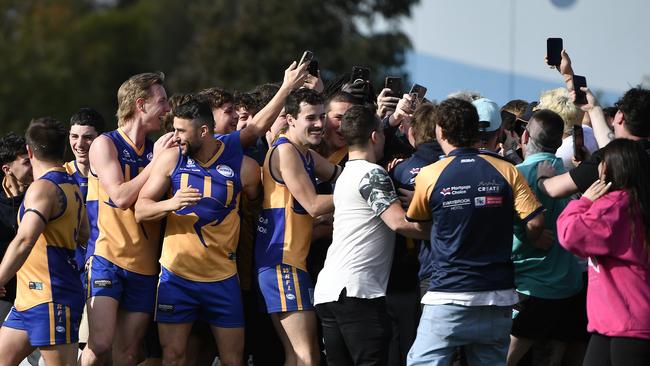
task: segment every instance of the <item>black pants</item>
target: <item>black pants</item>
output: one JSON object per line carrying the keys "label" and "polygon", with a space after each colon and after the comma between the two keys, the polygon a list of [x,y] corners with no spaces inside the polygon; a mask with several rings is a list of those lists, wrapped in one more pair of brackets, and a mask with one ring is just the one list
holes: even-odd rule
{"label": "black pants", "polygon": [[586,366],[644,366],[650,365],[650,340],[633,338],[617,337],[609,337],[594,333],[591,337],[589,343],[583,365]]}
{"label": "black pants", "polygon": [[420,308],[420,303],[419,288],[415,288],[410,291],[406,290],[398,292],[396,291],[387,293],[386,297],[387,311],[391,320],[392,330],[392,335],[389,348],[389,360],[388,364],[391,366],[401,366],[406,365],[406,357],[415,339],[417,333],[417,329],[421,313]]}
{"label": "black pants", "polygon": [[316,310],[322,323],[328,366],[367,365],[387,365],[388,357],[388,348],[390,337],[390,321],[387,313],[385,298],[365,299],[347,297],[344,289],[338,301],[317,305]]}

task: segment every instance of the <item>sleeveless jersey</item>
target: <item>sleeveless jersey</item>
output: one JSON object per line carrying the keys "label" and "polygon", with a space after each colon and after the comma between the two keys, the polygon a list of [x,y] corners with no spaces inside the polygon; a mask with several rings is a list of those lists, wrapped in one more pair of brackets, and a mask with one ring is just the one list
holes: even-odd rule
{"label": "sleeveless jersey", "polygon": [[87,195],[88,189],[88,177],[83,175],[78,168],[76,160],[68,162],[63,165],[67,173],[72,176],[79,186],[80,192],[85,203]]}
{"label": "sleeveless jersey", "polygon": [[[62,213],[48,220],[43,232],[38,238],[26,261],[17,273],[17,294],[15,302],[15,306],[18,311],[24,311],[38,305],[50,302],[66,305],[77,310],[83,309],[84,293],[75,258],[76,241],[80,226],[81,218],[85,213],[85,209],[79,188],[73,178],[65,172],[64,168],[54,168],[45,173],[40,179],[48,180],[57,186],[58,198],[63,201]],[[17,217],[20,223],[25,213],[25,208],[22,203]]]}
{"label": "sleeveless jersey", "polygon": [[[287,264],[306,271],[306,258],[309,251],[312,233],[313,218],[309,214],[291,194],[283,181],[272,175],[271,167],[271,157],[278,145],[291,143],[286,136],[281,135],[272,146],[267,154],[263,169],[264,198],[258,223],[255,247],[255,261],[258,271],[281,264]],[[316,185],[313,160],[309,152],[306,157],[296,149],[301,158],[304,168],[308,174],[312,183]]]}
{"label": "sleeveless jersey", "polygon": [[[88,188],[88,179],[86,176],[82,175],[77,165],[76,160],[71,161],[66,163],[65,162],[63,166],[68,174],[76,181],[79,187],[84,204],[85,205]],[[83,245],[78,245],[76,251],[75,256],[78,268],[83,272],[86,259],[87,247],[87,243]]]}
{"label": "sleeveless jersey", "polygon": [[[110,261],[121,268],[143,275],[156,275],[159,271],[157,263],[159,250],[160,222],[151,221],[138,224],[135,219],[133,206],[125,210],[118,208],[112,201],[101,185],[96,175],[91,171],[88,178],[88,185],[87,208],[91,229],[86,258],[94,254],[98,255]],[[147,139],[139,150],[123,131],[118,129],[104,134],[111,139],[117,151],[117,157],[122,170],[125,182],[132,179],[149,164],[153,156],[153,142]]]}
{"label": "sleeveless jersey", "polygon": [[204,282],[220,281],[236,274],[236,252],[240,228],[239,201],[242,184],[240,174],[243,157],[243,151],[239,139],[239,133],[219,136],[219,148],[212,158],[204,163],[190,157],[179,154],[178,162],[171,176],[172,194],[183,188],[191,187],[199,190],[202,196],[198,203],[168,214],[160,263],[172,273],[189,280]]}

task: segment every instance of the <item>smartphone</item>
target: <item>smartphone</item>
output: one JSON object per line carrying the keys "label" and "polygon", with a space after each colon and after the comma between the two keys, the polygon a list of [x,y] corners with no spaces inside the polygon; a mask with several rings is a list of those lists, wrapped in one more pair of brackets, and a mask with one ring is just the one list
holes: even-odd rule
{"label": "smartphone", "polygon": [[563,49],[563,42],[562,38],[547,38],[547,51],[548,65],[555,66],[559,67],[561,63],[561,53]]}
{"label": "smartphone", "polygon": [[352,84],[353,83],[358,80],[367,81],[369,81],[370,77],[370,69],[366,67],[358,66],[353,66],[351,80]]}
{"label": "smartphone", "polygon": [[587,87],[586,80],[587,79],[583,76],[577,75],[573,75],[573,84],[576,95],[576,99],[574,103],[574,104],[578,105],[582,105],[587,104],[587,100],[585,92],[581,90],[581,87]]}
{"label": "smartphone", "polygon": [[586,157],[584,149],[584,135],[582,126],[579,124],[575,124],[573,127],[573,142],[574,156],[577,161],[584,161]]}
{"label": "smartphone", "polygon": [[313,76],[318,77],[319,65],[318,60],[314,59],[312,59],[309,64],[308,69],[308,73]]}
{"label": "smartphone", "polygon": [[393,97],[397,97],[401,98],[403,94],[402,81],[403,80],[399,77],[393,77],[389,76],[385,78],[385,88],[389,88],[391,90],[391,94]]}
{"label": "smartphone", "polygon": [[305,50],[298,64],[299,65],[301,65],[306,62],[310,62],[313,58],[313,52],[308,50]]}
{"label": "smartphone", "polygon": [[415,110],[419,102],[421,102],[424,98],[426,94],[427,88],[416,83],[414,84],[413,84],[409,92],[409,96],[410,94],[412,99],[411,106],[411,110]]}

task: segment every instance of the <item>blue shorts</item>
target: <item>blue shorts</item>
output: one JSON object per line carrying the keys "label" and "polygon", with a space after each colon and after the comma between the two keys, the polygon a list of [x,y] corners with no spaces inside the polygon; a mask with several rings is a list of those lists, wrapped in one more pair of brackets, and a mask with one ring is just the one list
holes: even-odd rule
{"label": "blue shorts", "polygon": [[87,298],[98,296],[106,296],[116,299],[119,303],[121,309],[133,312],[154,313],[157,277],[156,275],[142,275],[124,269],[114,264],[101,256],[95,255],[89,258],[87,266],[86,275]]}
{"label": "blue shorts", "polygon": [[217,327],[229,328],[244,327],[244,318],[239,281],[236,275],[224,280],[212,282],[203,282],[188,280],[174,274],[162,266],[159,280],[156,304],[155,321],[162,323],[192,323],[199,319]]}
{"label": "blue shorts", "polygon": [[2,326],[15,329],[26,331],[31,345],[35,347],[69,344],[78,342],[79,327],[82,311],[72,309],[68,306],[51,302],[35,306],[29,309],[23,311],[19,311],[13,306]]}
{"label": "blue shorts", "polygon": [[264,299],[268,313],[285,312],[307,310],[313,310],[313,297],[314,289],[310,277],[308,273],[295,267],[285,264],[281,264],[274,267],[260,268],[258,275],[258,281],[261,293]]}

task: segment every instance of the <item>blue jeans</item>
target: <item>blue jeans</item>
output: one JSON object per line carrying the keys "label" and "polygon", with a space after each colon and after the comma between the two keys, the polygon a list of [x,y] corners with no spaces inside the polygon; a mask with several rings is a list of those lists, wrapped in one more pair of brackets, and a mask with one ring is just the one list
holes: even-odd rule
{"label": "blue jeans", "polygon": [[510,306],[464,306],[463,305],[425,305],[418,329],[416,339],[408,354],[407,365],[450,365],[455,349],[460,346],[465,346],[468,365],[505,365],[510,341],[510,332],[512,323]]}

